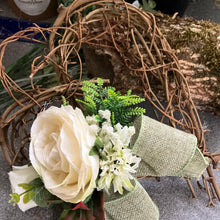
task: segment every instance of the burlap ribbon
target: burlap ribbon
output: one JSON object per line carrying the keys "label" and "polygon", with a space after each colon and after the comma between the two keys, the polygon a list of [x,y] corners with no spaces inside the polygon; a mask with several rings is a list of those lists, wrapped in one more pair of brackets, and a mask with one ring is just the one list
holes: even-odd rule
{"label": "burlap ribbon", "polygon": [[105,194],[105,201],[104,205],[105,215],[105,220],[135,220],[133,219],[142,220],[158,220],[159,218],[159,212],[157,207],[144,189],[137,180],[133,181],[134,188],[132,191],[124,193],[125,194],[121,195],[118,193],[114,193],[112,188],[110,189],[109,194]]}
{"label": "burlap ribbon", "polygon": [[201,175],[207,167],[209,163],[198,148],[197,145],[197,138],[193,135],[159,122],[146,116],[143,115],[135,119],[134,125],[136,130],[136,134],[132,138],[131,143],[133,147],[133,153],[138,156],[142,159],[138,169],[137,170],[137,176],[175,176],[192,178],[199,179]]}
{"label": "burlap ribbon", "polygon": [[[172,128],[172,127],[159,122],[146,116],[141,116],[135,120],[134,124],[136,131],[135,135],[132,137],[131,144],[133,147],[133,153],[142,159],[137,170],[137,176],[175,176],[193,178],[199,179],[202,174],[209,164],[197,146],[197,138],[193,135],[177,129]],[[105,216],[105,220],[131,220],[135,219],[142,220],[154,220],[159,219],[159,214],[158,209],[147,193],[137,180],[135,180],[135,189],[122,195],[115,193],[111,189],[109,194],[105,194],[105,204],[104,202]]]}

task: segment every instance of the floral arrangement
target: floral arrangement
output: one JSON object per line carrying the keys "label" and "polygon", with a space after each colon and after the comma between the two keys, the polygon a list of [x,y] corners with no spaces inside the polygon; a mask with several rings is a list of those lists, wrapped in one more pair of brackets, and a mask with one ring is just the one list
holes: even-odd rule
{"label": "floral arrangement", "polygon": [[135,131],[134,127],[131,122],[134,116],[143,114],[146,110],[135,105],[145,100],[135,95],[131,95],[130,89],[126,95],[122,95],[113,87],[104,87],[102,79],[98,78],[96,84],[89,81],[84,81],[82,89],[84,96],[84,100],[76,100],[84,105],[84,114],[80,108],[73,108],[63,97],[63,105],[60,107],[53,106],[40,112],[32,125],[30,134],[31,138],[30,145],[29,154],[31,165],[26,165],[21,167],[15,166],[9,174],[9,178],[12,186],[12,192],[10,202],[14,202],[14,205],[18,204],[19,208],[24,211],[36,206],[45,207],[50,207],[55,204],[59,204],[63,206],[63,211],[59,219],[104,219],[104,190],[107,194],[112,186],[114,193],[124,194],[124,190],[131,191],[134,187],[131,182],[134,173],[140,162],[140,158],[132,154],[130,143],[131,138]]}
{"label": "floral arrangement", "polygon": [[[14,167],[9,176],[12,187],[11,201],[18,205],[23,211],[35,206],[50,207],[57,204],[63,207],[63,211],[59,219],[96,219],[117,220],[137,219],[142,220],[159,220],[159,214],[158,209],[146,191],[133,176],[148,176],[152,177],[169,176],[176,176],[185,177],[194,196],[189,178],[199,179],[207,167],[209,178],[205,178],[205,187],[212,202],[208,185],[213,186],[218,198],[220,194],[207,159],[202,153],[206,154],[203,129],[196,109],[191,98],[187,81],[182,73],[175,55],[170,46],[155,24],[155,18],[150,14],[143,11],[154,5],[151,1],[144,1],[142,10],[122,1],[109,1],[79,0],[71,4],[69,8],[61,7],[60,14],[51,28],[45,29],[38,27],[33,27],[20,32],[1,43],[1,59],[3,56],[6,45],[19,39],[32,39],[32,33],[42,33],[44,38],[44,32],[50,32],[49,45],[50,53],[44,57],[33,56],[31,78],[40,70],[51,69],[52,62],[61,87],[50,88],[45,90],[40,86],[33,87],[33,91],[21,89],[4,68],[0,58],[1,73],[1,81],[7,93],[14,98],[15,103],[8,107],[0,121],[0,140],[5,158],[10,164],[14,164],[21,149],[26,148],[26,129],[21,130],[25,135],[25,141],[21,140],[18,149],[12,149],[17,142],[17,128],[13,125],[18,122],[20,128],[25,128],[30,116],[35,114],[35,106],[31,104],[42,102],[46,99],[64,94],[73,96],[78,88],[78,80],[73,81],[68,69],[74,64],[72,58],[76,57],[80,64],[80,79],[83,70],[81,53],[82,45],[95,45],[94,49],[107,45],[105,54],[119,54],[111,57],[112,65],[119,67],[125,64],[131,74],[131,78],[123,74],[124,68],[114,75],[114,80],[122,88],[138,85],[146,98],[151,104],[156,116],[157,120],[142,115],[144,110],[134,106],[144,100],[131,94],[130,90],[124,97],[112,87],[104,87],[101,79],[97,79],[97,85],[90,82],[83,82],[84,100],[77,100],[84,106],[84,110],[74,109],[64,100],[63,106],[46,108],[38,115],[31,128],[30,157],[30,164],[20,167]],[[45,78],[38,85],[47,85],[47,77],[51,84],[51,75],[43,74]],[[157,121],[165,122],[167,118],[171,126],[187,131],[187,133]],[[167,103],[161,103],[159,94],[166,97]],[[20,113],[12,113],[18,105],[22,107]],[[15,136],[11,136],[9,126],[12,126]],[[141,115],[135,121],[131,123],[135,115]],[[17,93],[22,95],[22,100],[17,99]],[[89,10],[93,10],[91,14],[87,14]],[[94,76],[103,71],[97,71]],[[196,134],[198,138],[188,133]]]}

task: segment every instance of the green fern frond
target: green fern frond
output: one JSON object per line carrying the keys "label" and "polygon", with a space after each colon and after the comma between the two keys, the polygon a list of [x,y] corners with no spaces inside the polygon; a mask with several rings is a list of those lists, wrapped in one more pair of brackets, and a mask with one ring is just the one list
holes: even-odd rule
{"label": "green fern frond", "polygon": [[87,87],[82,87],[82,91],[84,92],[84,95],[95,96],[99,96],[99,93],[93,88],[89,87],[85,86]]}
{"label": "green fern frond", "polygon": [[116,91],[116,88],[114,87],[109,86],[104,88],[106,89],[104,90],[108,91],[109,90]]}
{"label": "green fern frond", "polygon": [[146,111],[146,110],[140,107],[135,107],[137,108],[129,108],[126,113],[127,114],[131,116],[136,116],[144,114]]}
{"label": "green fern frond", "polygon": [[114,128],[115,123],[116,125],[115,117],[115,113],[113,112],[111,112],[111,121]]}
{"label": "green fern frond", "polygon": [[97,78],[97,85],[100,90],[102,89],[104,83],[102,79],[101,78]]}
{"label": "green fern frond", "polygon": [[96,104],[92,98],[93,97],[87,96],[84,97],[85,102],[89,103],[93,108],[96,108]]}
{"label": "green fern frond", "polygon": [[96,104],[96,105],[100,105],[98,106],[102,105],[103,101],[101,100],[99,99],[101,98],[95,97],[91,97],[92,99]]}
{"label": "green fern frond", "polygon": [[80,100],[81,99],[77,99],[75,100],[83,104],[84,106],[86,115],[91,115],[95,114],[96,116],[97,112],[97,109],[95,103],[94,103],[92,99],[92,101],[88,101],[89,98],[86,98],[86,101]]}
{"label": "green fern frond", "polygon": [[117,100],[118,99],[118,95],[117,92],[114,91],[110,89],[108,91],[108,99],[113,100]]}
{"label": "green fern frond", "polygon": [[123,113],[123,115],[122,113],[118,119],[117,117],[118,122],[120,120],[122,125],[124,126],[129,124],[131,122],[131,118],[132,118],[130,114]]}
{"label": "green fern frond", "polygon": [[119,122],[122,126],[129,125],[133,117],[145,113],[145,109],[138,107],[133,108],[132,106],[134,106],[146,100],[136,95],[131,95],[132,90],[128,90],[127,94],[123,95],[113,87],[103,87],[103,79],[97,78],[97,84],[88,81],[84,81],[83,84],[82,90],[84,94],[84,101],[80,100],[80,101],[84,106],[87,114],[91,115],[93,114],[97,115],[99,110],[109,110],[111,113],[111,119],[113,127]]}
{"label": "green fern frond", "polygon": [[83,81],[83,87],[81,88],[85,88],[85,87],[97,89],[97,85],[96,84],[89,81]]}
{"label": "green fern frond", "polygon": [[130,96],[132,92],[131,88],[130,90],[127,91],[127,95],[125,96]]}
{"label": "green fern frond", "polygon": [[121,99],[124,106],[126,107],[127,105],[127,107],[132,105],[136,105],[140,103],[145,101],[145,99],[138,97],[129,97],[131,96],[126,97],[128,96],[124,97],[123,96],[119,98]]}
{"label": "green fern frond", "polygon": [[102,88],[102,90],[100,92],[100,97],[104,97],[102,98],[104,99],[108,97],[108,93],[111,89],[111,91],[115,91],[117,90],[113,87],[106,87]]}

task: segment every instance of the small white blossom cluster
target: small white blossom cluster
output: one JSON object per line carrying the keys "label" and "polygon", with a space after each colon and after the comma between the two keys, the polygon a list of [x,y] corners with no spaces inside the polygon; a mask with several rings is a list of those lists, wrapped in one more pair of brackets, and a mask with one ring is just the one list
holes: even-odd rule
{"label": "small white blossom cluster", "polygon": [[99,174],[97,189],[99,190],[104,189],[108,192],[109,187],[110,189],[111,182],[113,183],[114,191],[115,192],[123,193],[123,188],[129,191],[133,189],[133,186],[130,181],[133,177],[132,174],[135,173],[141,159],[133,155],[132,154],[132,150],[128,148],[129,143],[132,136],[135,132],[135,128],[131,125],[130,127],[126,126],[123,127],[120,123],[116,124],[114,128],[111,123],[111,114],[109,110],[104,110],[106,111],[99,110],[99,116],[103,119],[105,119],[100,128],[98,122],[94,116],[89,116],[86,118],[87,122],[93,129],[100,141],[102,142],[103,146],[98,152],[106,159],[100,159],[100,176]]}

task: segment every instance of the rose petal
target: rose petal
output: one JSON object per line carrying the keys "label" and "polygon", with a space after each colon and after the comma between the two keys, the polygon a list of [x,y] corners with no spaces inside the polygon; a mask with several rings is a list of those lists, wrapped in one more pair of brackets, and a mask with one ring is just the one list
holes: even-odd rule
{"label": "rose petal", "polygon": [[70,106],[63,106],[60,108],[56,107],[52,107],[40,113],[34,122],[31,131],[30,159],[36,169],[42,176],[46,188],[53,194],[65,201],[68,202],[76,203],[85,199],[92,193],[96,185],[95,183],[99,170],[99,160],[98,156],[89,156],[89,152],[94,144],[96,137],[96,133],[89,126],[81,110],[77,108],[75,110]]}

